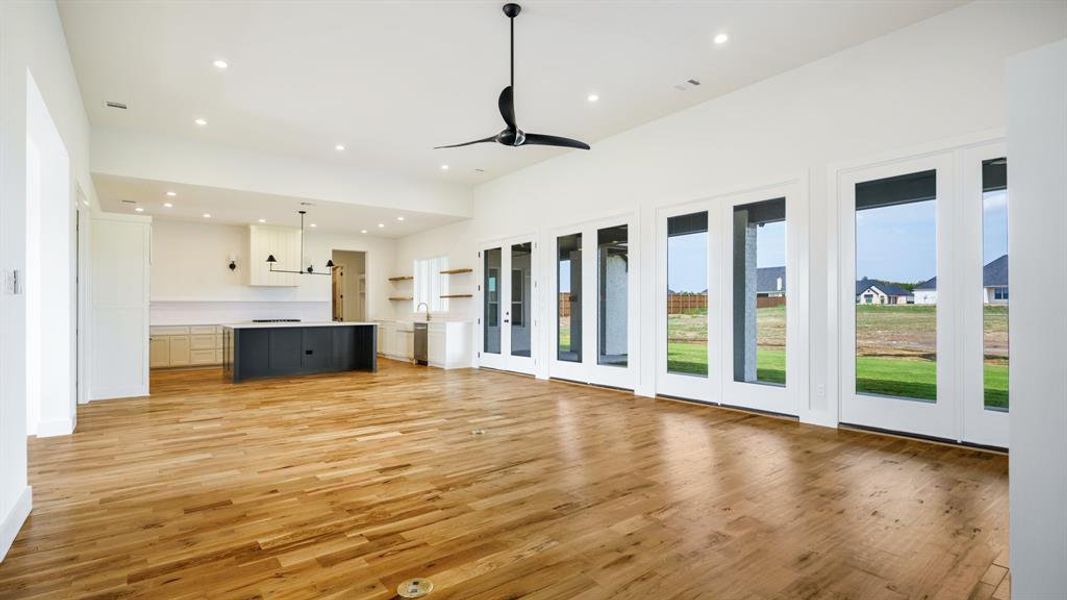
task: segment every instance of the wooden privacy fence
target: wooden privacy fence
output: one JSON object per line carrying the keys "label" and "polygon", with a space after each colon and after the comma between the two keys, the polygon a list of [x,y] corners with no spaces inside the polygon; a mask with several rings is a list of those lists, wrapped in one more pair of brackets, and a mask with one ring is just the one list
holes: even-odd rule
{"label": "wooden privacy fence", "polygon": [[[667,314],[683,314],[707,310],[707,293],[700,294],[692,293],[684,294],[668,293]],[[570,292],[560,292],[557,306],[559,317],[570,317],[571,311]],[[757,307],[760,308],[781,306],[786,304],[786,296],[775,296],[767,297],[759,296],[757,300]]]}
{"label": "wooden privacy fence", "polygon": [[706,311],[707,307],[707,293],[698,294],[692,293],[685,294],[669,293],[667,299],[667,314],[682,314],[700,311]]}

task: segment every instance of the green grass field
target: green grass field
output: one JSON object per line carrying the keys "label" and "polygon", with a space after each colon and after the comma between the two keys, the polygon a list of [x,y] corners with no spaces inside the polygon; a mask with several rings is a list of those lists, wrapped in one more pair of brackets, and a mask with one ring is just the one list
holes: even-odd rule
{"label": "green grass field", "polygon": [[[857,306],[857,392],[932,401],[936,399],[936,307],[931,305],[869,306]],[[984,370],[985,406],[995,409],[1008,408],[1007,306],[985,306],[984,343],[986,355]],[[670,315],[668,323],[668,371],[707,375],[706,316],[702,313]],[[759,308],[757,319],[757,378],[760,382],[785,383],[785,307]]]}

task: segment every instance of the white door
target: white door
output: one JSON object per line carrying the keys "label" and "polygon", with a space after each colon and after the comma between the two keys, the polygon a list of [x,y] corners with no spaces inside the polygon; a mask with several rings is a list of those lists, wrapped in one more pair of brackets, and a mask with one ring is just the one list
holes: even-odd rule
{"label": "white door", "polygon": [[657,261],[657,393],[789,415],[799,414],[797,390],[805,388],[806,359],[800,351],[807,311],[800,260],[802,231],[806,224],[804,187],[799,181],[658,210]]}
{"label": "white door", "polygon": [[957,249],[961,273],[961,307],[959,313],[963,343],[961,356],[962,384],[963,442],[1008,448],[1009,430],[1008,367],[1009,357],[1008,330],[1010,293],[1007,250],[1008,238],[1007,208],[1010,201],[1005,143],[999,142],[966,149],[961,152],[961,242]]}
{"label": "white door", "polygon": [[[947,152],[839,172],[840,294],[840,422],[959,441],[959,395],[957,353],[960,274],[952,259],[956,245],[956,214],[958,207],[953,154]],[[872,285],[885,294],[886,304],[864,304],[857,301],[857,295]]]}
{"label": "white door", "polygon": [[482,273],[482,314],[481,321],[482,341],[479,362],[481,366],[531,374],[535,371],[536,309],[536,295],[537,283],[534,254],[536,245],[531,235],[488,245],[481,251]]}
{"label": "white door", "polygon": [[637,227],[631,215],[557,229],[550,237],[553,253],[554,272],[549,296],[553,305],[553,345],[549,366],[550,377],[627,389],[635,388],[636,368],[631,358],[635,354],[638,288],[637,267]]}

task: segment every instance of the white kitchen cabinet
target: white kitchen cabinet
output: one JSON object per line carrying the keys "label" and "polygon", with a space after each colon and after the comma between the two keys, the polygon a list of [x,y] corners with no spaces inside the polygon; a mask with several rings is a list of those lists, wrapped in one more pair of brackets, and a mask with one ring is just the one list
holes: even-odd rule
{"label": "white kitchen cabinet", "polygon": [[411,322],[397,322],[393,349],[395,357],[402,360],[413,360],[414,356],[414,334],[413,327]]}
{"label": "white kitchen cabinet", "polygon": [[249,230],[249,252],[246,267],[249,279],[248,284],[254,286],[294,287],[299,285],[299,274],[271,272],[267,257],[273,255],[277,262],[273,264],[275,269],[299,271],[303,268],[300,264],[301,238],[301,230],[293,228],[259,225],[250,225]]}
{"label": "white kitchen cabinet", "polygon": [[171,326],[154,326],[150,328],[150,368],[158,368],[218,365],[222,363],[222,342],[221,327],[216,325],[175,325]]}
{"label": "white kitchen cabinet", "polygon": [[378,329],[378,354],[389,357],[394,356],[395,322],[389,321],[380,321]]}
{"label": "white kitchen cabinet", "polygon": [[169,339],[165,337],[150,337],[150,368],[156,368],[170,366]]}
{"label": "white kitchen cabinet", "polygon": [[190,343],[189,336],[168,336],[169,346],[169,352],[170,362],[168,366],[188,366],[190,363]]}
{"label": "white kitchen cabinet", "polygon": [[[442,321],[431,321],[428,327],[427,338],[427,358],[430,366],[449,369],[471,367],[473,360],[472,322]],[[413,323],[408,321],[379,321],[379,343],[378,352],[382,356],[396,360],[411,361],[414,357],[414,340]]]}

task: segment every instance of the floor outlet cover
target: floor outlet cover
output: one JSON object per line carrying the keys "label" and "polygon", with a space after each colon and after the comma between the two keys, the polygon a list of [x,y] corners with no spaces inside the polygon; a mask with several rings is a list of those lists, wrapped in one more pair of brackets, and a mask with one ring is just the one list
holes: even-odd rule
{"label": "floor outlet cover", "polygon": [[398,587],[397,592],[400,597],[405,598],[420,598],[429,594],[433,589],[433,584],[429,579],[416,578],[402,582]]}

